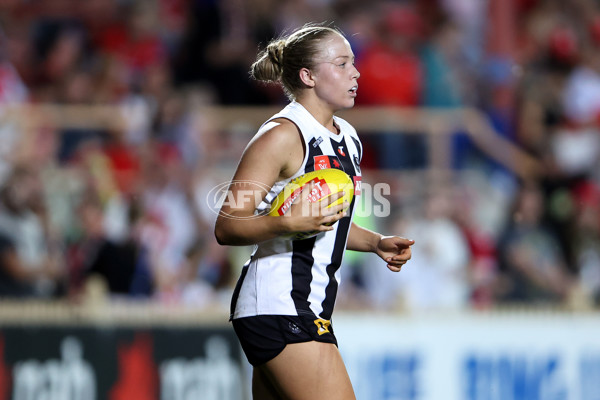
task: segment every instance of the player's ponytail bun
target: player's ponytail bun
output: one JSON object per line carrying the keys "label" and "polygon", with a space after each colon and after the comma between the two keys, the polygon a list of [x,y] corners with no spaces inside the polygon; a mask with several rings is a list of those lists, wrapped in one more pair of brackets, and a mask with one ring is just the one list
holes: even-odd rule
{"label": "player's ponytail bun", "polygon": [[342,35],[340,31],[329,26],[308,24],[285,37],[275,39],[269,43],[265,49],[259,53],[257,60],[251,65],[250,76],[259,81],[280,83],[288,97],[294,100],[298,91],[307,88],[300,78],[299,72],[302,68],[315,69],[317,56],[325,50],[322,46],[323,40],[328,36],[334,34]]}
{"label": "player's ponytail bun", "polygon": [[260,81],[271,82],[279,82],[282,76],[283,64],[283,52],[286,40],[280,39],[270,42],[266,49],[261,52],[256,62],[252,65],[250,73],[253,78]]}

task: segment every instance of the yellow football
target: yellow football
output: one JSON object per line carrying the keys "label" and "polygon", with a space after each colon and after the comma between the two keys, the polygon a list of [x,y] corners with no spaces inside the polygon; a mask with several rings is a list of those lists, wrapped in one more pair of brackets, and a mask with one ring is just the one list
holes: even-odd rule
{"label": "yellow football", "polygon": [[[305,187],[314,182],[314,186],[308,196],[308,202],[317,202],[326,198],[335,193],[342,191],[345,192],[343,196],[328,206],[329,207],[346,202],[350,204],[354,196],[354,185],[350,176],[341,170],[332,168],[318,170],[304,174],[290,181],[276,197],[271,204],[270,210],[268,215],[273,216],[284,216]],[[295,239],[304,239],[317,235],[317,231],[298,233],[291,236]]]}

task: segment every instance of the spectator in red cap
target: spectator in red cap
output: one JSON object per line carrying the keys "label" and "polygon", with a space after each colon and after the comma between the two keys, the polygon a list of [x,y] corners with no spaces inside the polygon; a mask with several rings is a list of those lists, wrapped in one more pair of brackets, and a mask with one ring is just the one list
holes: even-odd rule
{"label": "spectator in red cap", "polygon": [[357,63],[363,77],[366,77],[360,87],[361,95],[357,102],[358,104],[371,105],[415,106],[419,104],[422,85],[422,67],[415,48],[420,36],[421,26],[421,21],[418,15],[410,8],[400,5],[389,5],[382,16],[382,23],[375,42],[365,49]]}
{"label": "spectator in red cap", "polygon": [[[357,105],[381,105],[405,107],[417,107],[420,103],[423,84],[423,69],[417,51],[417,47],[421,32],[421,20],[414,10],[408,6],[395,3],[385,3],[380,13],[381,19],[379,26],[378,35],[371,44],[366,47],[357,60],[357,67],[361,72],[360,97],[357,101]],[[412,166],[420,161],[413,159],[422,152],[416,151],[420,143],[414,143],[422,138],[412,135],[403,135],[398,131],[395,135],[389,134],[378,136],[377,151],[379,155],[379,167],[388,168],[396,168]]]}

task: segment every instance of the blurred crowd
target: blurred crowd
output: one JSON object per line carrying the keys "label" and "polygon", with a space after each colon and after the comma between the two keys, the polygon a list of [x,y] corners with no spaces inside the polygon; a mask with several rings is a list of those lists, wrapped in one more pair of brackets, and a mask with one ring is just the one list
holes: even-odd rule
{"label": "blurred crowd", "polygon": [[[371,132],[364,136],[364,178],[391,184],[392,215],[386,218],[363,217],[359,223],[389,233],[415,238],[413,258],[400,275],[392,275],[370,255],[350,253],[346,258],[339,302],[347,308],[438,309],[491,308],[504,305],[600,307],[600,4],[593,0],[381,0],[366,2],[355,0],[0,0],[0,297],[10,298],[64,299],[79,302],[94,281],[113,297],[206,307],[225,304],[248,249],[218,247],[213,236],[214,214],[205,200],[213,187],[229,179],[253,128],[244,133],[222,131],[206,110],[211,105],[283,105],[286,101],[280,88],[260,85],[247,77],[258,50],[272,38],[310,21],[331,21],[349,36],[361,75],[357,106],[391,106],[445,109],[472,107],[484,113],[498,134],[534,157],[542,168],[525,177],[496,162],[461,130],[451,134],[452,169],[433,176],[424,173],[429,163],[425,136],[398,128],[398,133]],[[22,125],[7,118],[13,105],[57,104],[67,106],[116,106],[115,125],[81,127],[43,121],[25,133]]]}

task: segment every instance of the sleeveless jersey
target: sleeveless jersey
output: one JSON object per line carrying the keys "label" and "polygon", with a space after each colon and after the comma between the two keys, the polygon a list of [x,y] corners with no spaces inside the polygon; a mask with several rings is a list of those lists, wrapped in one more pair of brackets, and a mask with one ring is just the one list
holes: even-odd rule
{"label": "sleeveless jersey", "polygon": [[345,171],[354,181],[355,195],[345,217],[333,225],[334,229],[303,240],[279,237],[255,245],[251,258],[244,266],[233,294],[231,309],[231,319],[260,315],[294,315],[329,320],[332,314],[340,278],[340,267],[345,249],[357,195],[360,195],[360,162],[362,155],[362,146],[354,128],[345,120],[334,116],[334,120],[340,131],[336,135],[322,125],[299,103],[293,102],[264,123],[277,118],[284,118],[293,122],[299,130],[304,141],[305,151],[303,163],[297,172],[288,179],[276,182],[257,209],[258,212],[268,209],[272,201],[289,181],[301,175],[318,169],[335,168]]}

